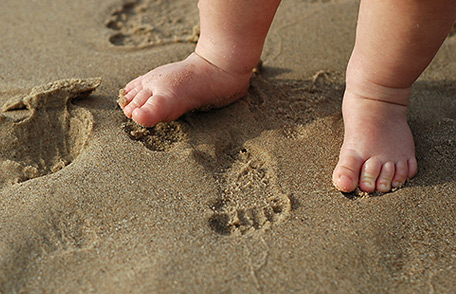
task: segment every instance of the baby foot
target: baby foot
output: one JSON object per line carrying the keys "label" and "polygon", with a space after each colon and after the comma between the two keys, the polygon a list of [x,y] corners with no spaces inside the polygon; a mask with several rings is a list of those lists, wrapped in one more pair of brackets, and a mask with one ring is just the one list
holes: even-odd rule
{"label": "baby foot", "polygon": [[245,95],[248,89],[251,73],[240,75],[231,74],[210,63],[198,55],[194,53],[182,61],[165,65],[152,70],[144,75],[139,77],[127,84],[122,94],[123,102],[121,106],[126,116],[131,118],[139,124],[147,127],[151,127],[160,122],[165,122],[175,120],[185,113],[191,110],[204,107],[221,107],[231,103]]}
{"label": "baby foot", "polygon": [[402,186],[408,178],[412,178],[417,172],[417,162],[415,156],[414,140],[406,119],[407,106],[376,100],[368,99],[346,91],[343,102],[343,113],[345,129],[344,142],[341,149],[338,163],[333,173],[333,183],[342,192],[354,191],[359,184],[360,189],[369,193],[376,191],[387,192],[393,188]]}

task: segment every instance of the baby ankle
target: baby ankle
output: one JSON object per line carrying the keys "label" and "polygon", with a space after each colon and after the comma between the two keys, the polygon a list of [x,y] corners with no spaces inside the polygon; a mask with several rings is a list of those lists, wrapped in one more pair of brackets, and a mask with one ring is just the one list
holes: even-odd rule
{"label": "baby ankle", "polygon": [[394,88],[382,85],[368,80],[362,81],[350,81],[347,79],[346,87],[346,91],[355,95],[361,98],[382,102],[399,105],[407,107],[409,103],[409,99],[411,94],[411,87],[403,88]]}

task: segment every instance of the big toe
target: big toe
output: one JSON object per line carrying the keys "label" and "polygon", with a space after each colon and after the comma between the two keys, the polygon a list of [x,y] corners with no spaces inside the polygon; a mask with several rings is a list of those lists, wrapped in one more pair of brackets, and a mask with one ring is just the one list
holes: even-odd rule
{"label": "big toe", "polygon": [[[130,118],[132,117],[132,114],[135,109],[139,108],[144,105],[144,104],[152,95],[152,94],[149,90],[145,89],[143,89],[136,94],[129,103],[125,106],[123,110],[126,116]],[[128,102],[128,97],[127,100]]]}
{"label": "big toe", "polygon": [[360,171],[363,162],[361,158],[355,155],[341,153],[339,161],[333,173],[333,182],[337,189],[343,192],[350,192],[356,189],[358,185]]}
{"label": "big toe", "polygon": [[151,127],[162,121],[168,121],[174,119],[174,117],[170,117],[170,110],[176,109],[169,105],[170,100],[163,96],[158,95],[154,95],[146,101],[145,104],[140,107],[133,110],[132,115],[132,119],[139,124],[146,127]]}

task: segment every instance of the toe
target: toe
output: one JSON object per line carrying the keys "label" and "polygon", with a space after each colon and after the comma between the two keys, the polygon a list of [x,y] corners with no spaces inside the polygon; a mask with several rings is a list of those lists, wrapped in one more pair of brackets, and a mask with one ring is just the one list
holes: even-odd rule
{"label": "toe", "polygon": [[157,95],[154,95],[151,99],[147,100],[147,102],[139,108],[134,109],[132,114],[132,118],[139,124],[146,127],[151,127],[155,125],[160,122],[167,120],[169,112],[169,106],[165,97]]}
{"label": "toe", "polygon": [[417,161],[415,157],[414,157],[408,160],[408,179],[409,179],[413,178],[416,174],[418,170],[418,168]]}
{"label": "toe", "polygon": [[381,170],[377,180],[376,186],[376,190],[379,192],[385,193],[390,191],[391,190],[391,186],[395,171],[395,164],[392,162],[386,162],[381,168]]}
{"label": "toe", "polygon": [[125,115],[130,118],[132,117],[132,112],[136,109],[144,105],[147,100],[152,96],[151,92],[145,89],[143,89],[135,96],[134,97],[129,104],[125,106],[124,111]]}
{"label": "toe", "polygon": [[337,189],[343,192],[350,192],[356,189],[358,182],[360,171],[363,161],[360,157],[353,155],[349,155],[341,153],[339,161],[333,173],[333,182]]}
{"label": "toe", "polygon": [[378,177],[382,166],[380,161],[374,158],[370,158],[363,164],[361,172],[359,187],[364,191],[370,193],[375,191],[376,183]]}
{"label": "toe", "polygon": [[135,88],[134,88],[127,92],[124,96],[126,99],[128,104],[129,103],[134,99],[134,98],[142,89],[141,87],[137,87]]}
{"label": "toe", "polygon": [[396,163],[395,168],[395,174],[393,178],[392,185],[393,188],[396,188],[402,186],[405,182],[408,176],[408,165],[406,161],[400,161]]}
{"label": "toe", "polygon": [[124,88],[127,93],[131,91],[132,89],[137,88],[138,88],[139,85],[140,87],[140,81],[141,83],[142,76],[139,76],[139,77],[129,82],[125,87],[126,88]]}

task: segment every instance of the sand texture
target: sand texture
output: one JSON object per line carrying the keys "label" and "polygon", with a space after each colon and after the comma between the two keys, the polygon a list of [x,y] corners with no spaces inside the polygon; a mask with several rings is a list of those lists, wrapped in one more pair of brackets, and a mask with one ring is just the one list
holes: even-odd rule
{"label": "sand texture", "polygon": [[74,106],[71,102],[72,99],[90,94],[101,83],[100,79],[81,80],[75,79],[57,81],[46,85],[35,87],[25,96],[15,96],[3,104],[2,111],[3,119],[0,126],[2,152],[0,160],[0,186],[15,184],[59,170],[73,161],[83,149],[93,128],[93,117],[88,109]]}
{"label": "sand texture", "polygon": [[145,129],[126,119],[118,105],[119,89],[132,79],[159,65],[183,59],[193,51],[199,33],[196,0],[166,0],[49,1],[2,0],[0,6],[0,98],[0,293],[452,293],[456,292],[456,36],[451,33],[434,60],[415,85],[410,104],[409,121],[416,140],[419,174],[401,189],[383,195],[367,196],[359,193],[341,194],[332,186],[331,175],[342,142],[343,128],[340,105],[344,89],[344,70],[353,47],[358,3],[351,0],[283,1],[264,47],[262,66],[253,78],[248,94],[239,101],[221,109],[188,113],[177,120]]}

